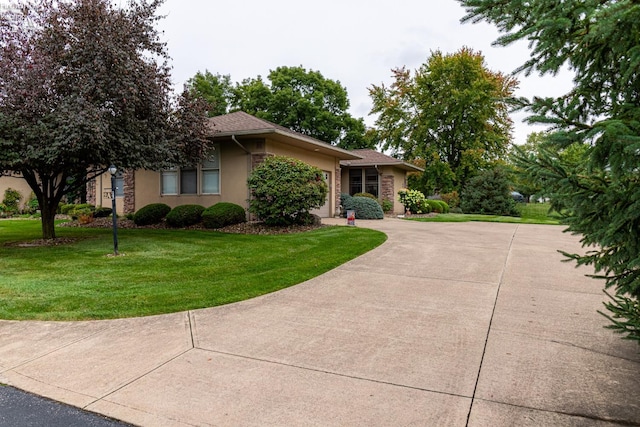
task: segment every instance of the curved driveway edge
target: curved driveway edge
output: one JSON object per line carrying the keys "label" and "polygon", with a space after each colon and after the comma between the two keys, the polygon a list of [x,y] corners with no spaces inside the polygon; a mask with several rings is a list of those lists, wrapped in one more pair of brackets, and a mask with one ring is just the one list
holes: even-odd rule
{"label": "curved driveway edge", "polygon": [[[381,221],[357,221],[358,226],[384,230],[390,238],[382,246],[329,272],[294,287],[243,302],[213,308],[153,317],[89,322],[0,322],[0,382],[137,425],[176,426],[405,425],[486,426],[533,425],[640,425],[640,347],[603,328],[607,321],[595,311],[601,308],[603,283],[583,276],[591,271],[562,262],[557,249],[580,252],[578,239],[553,226],[477,223],[422,223],[387,218]],[[327,220],[342,225],[346,220]]]}

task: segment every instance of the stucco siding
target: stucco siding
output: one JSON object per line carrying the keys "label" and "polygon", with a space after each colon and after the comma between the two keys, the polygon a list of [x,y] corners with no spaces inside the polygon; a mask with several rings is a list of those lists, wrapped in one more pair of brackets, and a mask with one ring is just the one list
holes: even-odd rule
{"label": "stucco siding", "polygon": [[20,193],[22,197],[20,203],[21,210],[30,197],[32,191],[26,181],[22,177],[4,176],[0,178],[0,204],[4,198],[5,191],[9,188],[16,190]]}

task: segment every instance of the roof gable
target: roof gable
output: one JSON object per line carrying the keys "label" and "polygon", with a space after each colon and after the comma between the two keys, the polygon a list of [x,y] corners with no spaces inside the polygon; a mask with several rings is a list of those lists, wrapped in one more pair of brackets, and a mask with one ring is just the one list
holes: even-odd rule
{"label": "roof gable", "polygon": [[258,118],[242,111],[239,111],[227,114],[210,118],[208,122],[208,127],[212,138],[251,136],[254,137],[269,137],[300,146],[304,146],[313,151],[319,151],[328,152],[342,160],[347,159],[355,160],[361,157],[354,153],[292,130],[283,126],[275,124],[266,120]]}

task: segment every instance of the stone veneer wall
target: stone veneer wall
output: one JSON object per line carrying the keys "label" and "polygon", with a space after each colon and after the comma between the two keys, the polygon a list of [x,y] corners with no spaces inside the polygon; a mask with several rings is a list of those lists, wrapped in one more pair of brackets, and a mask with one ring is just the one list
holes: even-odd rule
{"label": "stone veneer wall", "polygon": [[251,162],[252,170],[254,169],[264,161],[267,157],[271,156],[271,154],[265,153],[253,153],[251,156]]}
{"label": "stone veneer wall", "polygon": [[97,199],[96,194],[96,179],[94,178],[87,182],[86,187],[86,197],[87,203],[91,204],[95,206],[96,204]]}
{"label": "stone veneer wall", "polygon": [[383,175],[381,183],[381,200],[385,200],[385,199],[389,200],[393,202],[395,196],[394,179],[394,175]]}
{"label": "stone veneer wall", "polygon": [[123,193],[124,191],[123,210],[124,214],[135,213],[135,170],[128,170],[124,172],[123,180],[124,184]]}
{"label": "stone veneer wall", "polygon": [[336,168],[335,175],[335,211],[334,215],[339,216],[341,212],[340,213],[341,198],[340,200],[341,190],[341,168]]}

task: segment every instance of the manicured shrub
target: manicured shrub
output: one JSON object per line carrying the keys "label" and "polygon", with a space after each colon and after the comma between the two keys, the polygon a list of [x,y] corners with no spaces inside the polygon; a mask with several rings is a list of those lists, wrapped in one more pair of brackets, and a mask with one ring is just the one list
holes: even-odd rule
{"label": "manicured shrub", "polygon": [[362,192],[360,193],[356,193],[352,196],[355,197],[365,197],[370,198],[377,201],[378,199],[377,197],[370,193]]}
{"label": "manicured shrub", "polygon": [[21,193],[17,190],[11,188],[7,188],[4,193],[4,198],[2,202],[5,207],[5,211],[11,213],[17,213],[19,209],[20,202],[22,199]]}
{"label": "manicured shrub", "polygon": [[184,205],[181,205],[174,208],[166,215],[166,221],[170,226],[178,228],[191,226],[200,222],[202,218],[202,214],[205,209],[203,206],[195,204],[188,204]]}
{"label": "manicured shrub", "polygon": [[309,219],[309,211],[322,206],[325,202],[328,189],[321,170],[296,159],[282,156],[272,156],[267,158],[253,170],[248,180],[248,184],[251,194],[249,211],[254,214],[267,225],[284,226],[299,223],[306,223]]}
{"label": "manicured shrub", "polygon": [[136,225],[142,226],[156,224],[161,222],[172,209],[167,205],[162,203],[154,203],[145,206],[138,210],[134,215],[133,220]]}
{"label": "manicured shrub", "polygon": [[71,216],[72,219],[76,220],[82,217],[84,223],[91,222],[94,216],[95,206],[91,204],[85,203],[80,204],[66,205],[65,204],[66,208],[65,210],[67,215]]}
{"label": "manicured shrub", "polygon": [[384,213],[388,213],[392,211],[394,206],[393,205],[393,201],[387,199],[383,199],[381,203],[381,206]]}
{"label": "manicured shrub", "polygon": [[449,207],[444,201],[440,200],[426,199],[426,203],[430,206],[432,212],[441,213],[448,213],[449,211]]}
{"label": "manicured shrub", "polygon": [[23,213],[28,214],[32,214],[36,213],[39,209],[39,203],[34,193],[35,192],[31,192],[29,198],[26,202],[23,211]]}
{"label": "manicured shrub", "polygon": [[71,210],[75,208],[75,204],[63,204],[59,206],[59,213],[65,215],[69,215],[69,213]]}
{"label": "manicured shrub", "polygon": [[503,170],[499,168],[484,171],[469,181],[461,194],[461,208],[465,213],[515,216],[519,216],[515,202],[510,194],[510,183],[508,178]]}
{"label": "manicured shrub", "polygon": [[236,204],[225,202],[220,202],[204,210],[202,214],[202,220],[203,224],[206,228],[213,229],[221,228],[230,225],[246,222],[246,213],[244,208]]}
{"label": "manicured shrub", "polygon": [[453,191],[449,193],[444,193],[440,195],[442,199],[445,203],[447,203],[450,208],[458,208],[460,205],[460,197],[458,192],[454,190],[455,191]]}
{"label": "manicured shrub", "polygon": [[398,193],[399,197],[399,201],[404,205],[406,211],[415,214],[422,214],[431,212],[431,208],[427,202],[424,194],[417,190],[401,189]]}
{"label": "manicured shrub", "polygon": [[377,201],[367,197],[358,197],[354,196],[346,200],[344,207],[345,212],[349,210],[354,210],[356,214],[356,219],[384,219],[384,214],[382,208],[377,202]]}
{"label": "manicured shrub", "polygon": [[112,212],[112,208],[102,207],[97,207],[94,212],[94,217],[97,218],[101,218],[110,216]]}

